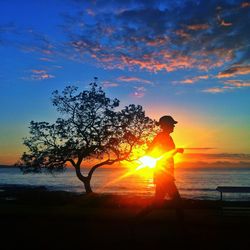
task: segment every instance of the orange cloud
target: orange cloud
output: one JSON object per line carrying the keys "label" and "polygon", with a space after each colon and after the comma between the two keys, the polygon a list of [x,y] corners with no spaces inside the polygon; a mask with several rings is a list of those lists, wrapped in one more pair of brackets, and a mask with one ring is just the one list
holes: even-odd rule
{"label": "orange cloud", "polygon": [[158,37],[155,39],[147,42],[146,44],[150,46],[158,46],[165,45],[169,40],[170,39],[166,36],[162,37]]}
{"label": "orange cloud", "polygon": [[33,73],[38,74],[44,74],[47,72],[44,70],[40,70],[35,69],[31,70]]}
{"label": "orange cloud", "polygon": [[209,25],[207,24],[195,24],[193,25],[187,25],[187,29],[195,31],[201,30],[205,30],[209,28]]}
{"label": "orange cloud", "polygon": [[152,82],[148,80],[135,77],[133,77],[121,76],[117,78],[118,81],[129,82],[138,82],[142,83],[151,84]]}
{"label": "orange cloud", "polygon": [[191,35],[186,32],[185,31],[181,29],[182,30],[176,30],[175,33],[177,35],[184,38],[191,38]]}
{"label": "orange cloud", "polygon": [[[235,56],[234,52],[232,49],[220,48],[214,48],[209,50],[209,52],[205,50],[199,51],[194,52],[194,56],[201,57],[200,63],[203,65],[209,65],[205,68],[214,67],[219,67],[221,66],[226,62],[232,61]],[[212,59],[216,57],[216,61]],[[211,56],[213,57],[210,57]]]}
{"label": "orange cloud", "polygon": [[[186,84],[192,84],[200,80],[205,80],[209,78],[209,76],[207,75],[200,75],[202,76],[198,76],[191,78],[180,81],[179,82],[179,83]],[[176,80],[175,82],[177,82]]]}
{"label": "orange cloud", "polygon": [[224,85],[221,87],[207,88],[209,89],[202,90],[202,92],[213,93],[221,93],[226,91],[233,90],[245,87],[250,87],[250,81],[236,80],[228,80],[223,82]]}
{"label": "orange cloud", "polygon": [[[232,23],[231,22],[227,22],[221,18],[220,14],[218,14],[217,17],[217,19],[220,25],[223,26],[232,26]],[[217,9],[220,11],[221,11],[221,9]]]}
{"label": "orange cloud", "polygon": [[226,84],[227,84],[237,88],[246,87],[250,87],[250,81],[234,80],[228,80],[223,83]]}
{"label": "orange cloud", "polygon": [[228,22],[225,22],[223,19],[220,24],[222,26],[232,26],[232,23]]}
{"label": "orange cloud", "polygon": [[207,75],[201,75],[203,76],[198,76],[198,79],[208,79],[210,77]]}
{"label": "orange cloud", "polygon": [[187,84],[193,84],[195,82],[194,79],[187,79],[179,82],[182,82],[180,83]]}
{"label": "orange cloud", "polygon": [[219,73],[217,76],[217,78],[225,78],[232,77],[236,75],[241,75],[250,74],[250,65],[246,65],[240,66],[242,65],[236,65],[238,66],[233,66],[230,68],[224,71]]}
{"label": "orange cloud", "polygon": [[250,2],[243,2],[241,5],[242,8],[250,7]]}
{"label": "orange cloud", "polygon": [[34,80],[45,80],[50,79],[55,77],[55,76],[48,73],[47,72],[46,70],[40,70],[34,69],[30,71],[34,74],[31,75],[31,79]]}
{"label": "orange cloud", "polygon": [[44,80],[54,78],[54,76],[50,74],[42,74],[38,76],[37,75],[35,79],[40,80]]}
{"label": "orange cloud", "polygon": [[220,93],[225,92],[226,89],[223,87],[222,88],[216,87],[212,87],[214,88],[210,88],[202,90],[202,92],[211,93]]}
{"label": "orange cloud", "polygon": [[[194,65],[200,69],[207,69],[208,61],[202,61],[192,56],[179,54],[179,51],[168,51],[164,49],[155,51],[144,55],[139,58],[132,57],[134,55],[117,54],[117,49],[118,48],[114,47],[112,52],[111,50],[109,54],[96,53],[92,53],[91,57],[98,61],[101,65],[107,69],[112,69],[116,68],[123,69],[126,67],[131,68],[139,67],[141,69],[145,69],[149,71],[154,72],[165,70],[169,72],[179,69],[190,68],[194,67]],[[78,46],[75,44],[79,42],[74,42],[75,46]],[[83,46],[86,46],[85,42]]]}
{"label": "orange cloud", "polygon": [[[89,23],[87,30],[77,25],[83,21],[85,17],[79,16],[74,17],[74,24],[67,19],[65,19],[70,42],[66,44],[75,51],[80,60],[90,60],[90,62],[106,69],[122,69],[137,70],[139,69],[152,72],[165,71],[169,72],[181,69],[188,69],[195,68],[201,70],[209,70],[213,68],[220,67],[230,61],[243,63],[247,61],[248,54],[246,49],[248,44],[248,27],[246,23],[246,12],[233,3],[222,4],[220,8],[214,1],[208,3],[201,1],[200,5],[195,5],[189,8],[184,4],[176,4],[176,15],[169,15],[169,10],[161,10],[148,3],[146,8],[143,7],[138,9],[131,6],[127,9],[118,1],[116,6],[106,9],[105,13],[95,5],[90,5],[84,10],[91,13],[90,9],[95,12],[95,22]],[[231,28],[222,30],[222,27],[218,27],[218,23],[222,26],[232,26]],[[197,15],[197,13],[201,13],[206,7],[208,11],[203,15]],[[233,36],[228,37],[229,33],[226,32],[232,32]],[[99,35],[94,36],[90,36],[91,33]],[[241,6],[247,6],[246,2]],[[190,79],[185,83],[191,83]],[[68,53],[70,57],[72,53]]]}

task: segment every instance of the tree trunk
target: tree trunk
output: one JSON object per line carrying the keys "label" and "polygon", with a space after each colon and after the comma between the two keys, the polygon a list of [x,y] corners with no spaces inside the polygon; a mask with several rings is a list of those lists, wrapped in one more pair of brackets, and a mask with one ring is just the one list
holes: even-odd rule
{"label": "tree trunk", "polygon": [[88,194],[93,193],[90,183],[91,178],[90,180],[90,178],[86,178],[84,181],[84,185],[86,193]]}
{"label": "tree trunk", "polygon": [[82,175],[80,168],[81,167],[77,165],[75,166],[76,174],[78,178],[84,185],[86,193],[89,194],[93,193],[90,183],[91,177],[86,177]]}

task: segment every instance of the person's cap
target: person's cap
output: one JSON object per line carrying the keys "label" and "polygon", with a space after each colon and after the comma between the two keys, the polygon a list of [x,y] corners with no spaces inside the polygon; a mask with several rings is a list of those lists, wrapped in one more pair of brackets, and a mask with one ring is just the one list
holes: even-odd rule
{"label": "person's cap", "polygon": [[160,118],[158,123],[157,124],[159,125],[168,123],[166,124],[174,124],[179,123],[172,118],[173,117],[166,115],[168,116],[163,116]]}

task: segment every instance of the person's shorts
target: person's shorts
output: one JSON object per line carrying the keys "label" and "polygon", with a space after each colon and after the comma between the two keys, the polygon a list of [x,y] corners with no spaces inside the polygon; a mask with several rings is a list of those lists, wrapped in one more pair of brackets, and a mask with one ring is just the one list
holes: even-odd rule
{"label": "person's shorts", "polygon": [[175,180],[175,179],[172,175],[164,173],[155,173],[154,176],[154,184],[160,184],[158,183],[165,184],[166,184],[170,182],[174,182]]}
{"label": "person's shorts", "polygon": [[180,196],[179,192],[175,184],[175,180],[173,176],[169,175],[167,176],[156,176],[154,182],[156,186],[156,194],[155,194],[157,198],[161,198],[162,199],[167,193],[170,198],[175,199],[179,198]]}

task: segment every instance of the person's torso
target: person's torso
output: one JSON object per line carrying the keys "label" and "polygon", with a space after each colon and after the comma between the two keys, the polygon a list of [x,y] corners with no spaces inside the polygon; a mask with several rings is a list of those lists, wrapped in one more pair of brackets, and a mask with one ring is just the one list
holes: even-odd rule
{"label": "person's torso", "polygon": [[155,137],[154,142],[153,149],[152,147],[151,154],[155,157],[159,157],[168,152],[175,149],[175,145],[173,140],[171,136],[169,134],[162,132]]}
{"label": "person's torso", "polygon": [[155,172],[159,174],[159,175],[163,174],[163,175],[167,174],[174,175],[174,162],[173,155],[175,151],[175,146],[174,142],[172,138],[169,134],[162,132],[155,137],[154,142],[153,148],[151,150],[151,155],[156,158],[159,158],[155,170]]}

